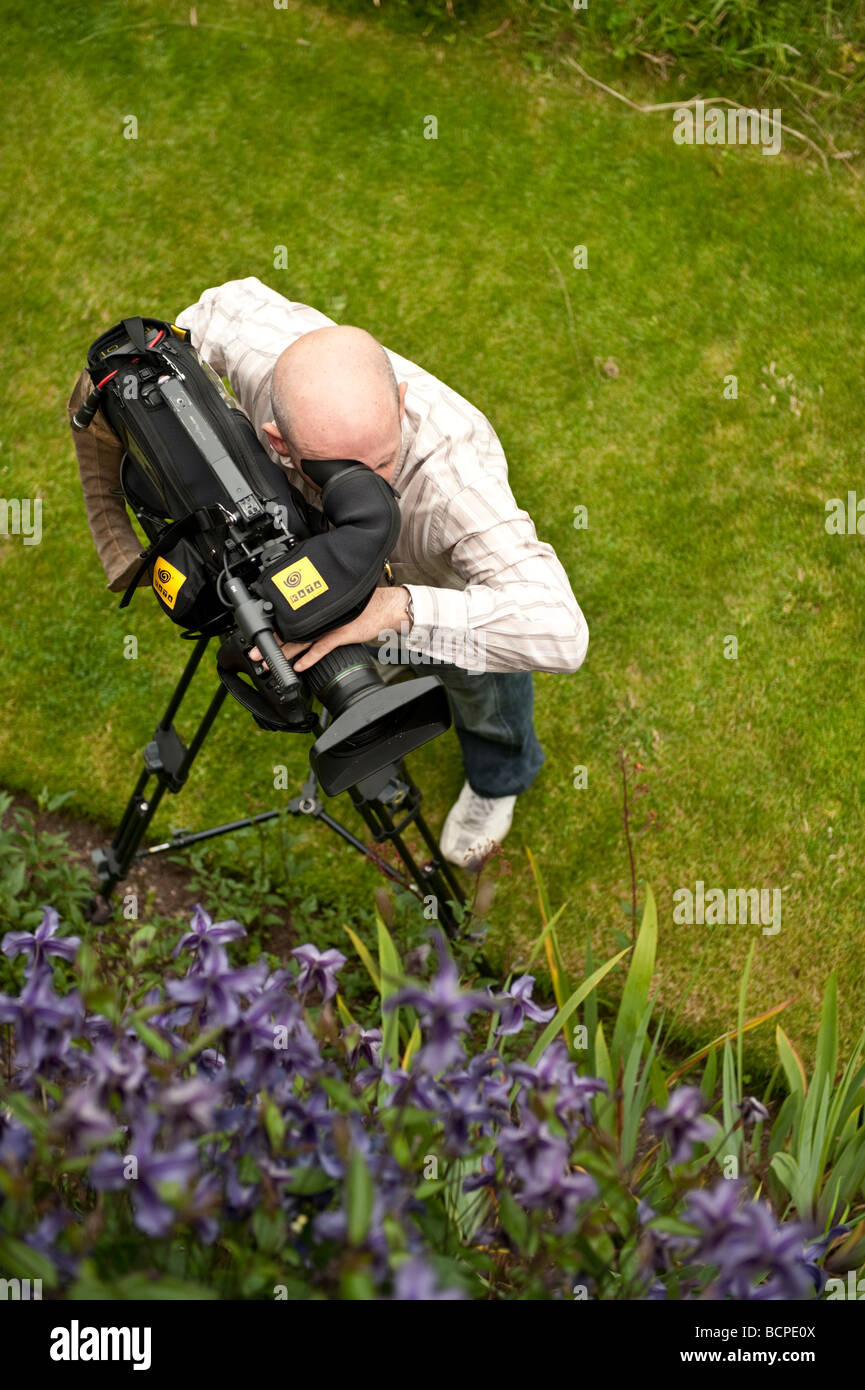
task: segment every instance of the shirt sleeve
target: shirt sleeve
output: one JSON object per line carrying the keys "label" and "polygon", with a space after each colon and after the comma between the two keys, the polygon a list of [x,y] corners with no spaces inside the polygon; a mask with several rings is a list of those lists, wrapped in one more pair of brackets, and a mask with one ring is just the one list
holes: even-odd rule
{"label": "shirt sleeve", "polygon": [[468,670],[498,672],[531,670],[574,673],[585,660],[588,644],[588,626],[570,586],[569,580],[551,545],[540,540],[529,514],[518,507],[506,478],[499,472],[480,477],[441,501],[430,540],[465,582],[465,589],[405,585],[412,597],[414,621],[406,642],[410,649],[428,653],[432,661],[449,661]]}
{"label": "shirt sleeve", "polygon": [[269,393],[272,370],[282,351],[303,334],[317,328],[333,325],[333,320],[310,306],[288,300],[253,276],[206,289],[197,302],[182,311],[175,321],[177,326],[189,331],[193,346],[218,375],[227,378],[238,401],[253,422],[269,418]]}

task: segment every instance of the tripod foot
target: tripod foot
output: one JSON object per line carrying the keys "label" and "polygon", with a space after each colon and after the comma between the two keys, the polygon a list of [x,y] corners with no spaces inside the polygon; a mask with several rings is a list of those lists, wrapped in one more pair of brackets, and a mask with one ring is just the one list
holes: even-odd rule
{"label": "tripod foot", "polygon": [[103,894],[98,894],[88,900],[85,910],[85,915],[89,921],[95,925],[106,925],[113,915],[113,905]]}

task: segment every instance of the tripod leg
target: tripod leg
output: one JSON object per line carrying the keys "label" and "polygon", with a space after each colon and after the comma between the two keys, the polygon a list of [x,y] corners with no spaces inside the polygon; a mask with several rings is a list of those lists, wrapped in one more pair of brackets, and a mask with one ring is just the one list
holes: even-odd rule
{"label": "tripod leg", "polygon": [[[210,639],[199,637],[152,739],[144,750],[144,766],[110,846],[92,853],[102,892],[91,906],[91,919],[104,918],[110,911],[108,900],[116,885],[126,878],[142,839],[159,806],[165,791],[177,794],[185,783],[192,764],[226,696],[225,687],[219,686],[187,750],[172,723]],[[151,779],[157,784],[150,793]]]}
{"label": "tripod leg", "polygon": [[[436,919],[442,923],[448,935],[454,935],[460,924],[450,902],[465,905],[465,895],[456,878],[444,862],[440,848],[420,813],[421,793],[400,762],[390,769],[390,779],[377,787],[376,794],[365,795],[361,787],[350,789],[349,795],[371,831],[377,844],[386,841],[392,843],[410,876],[408,887],[423,899],[433,897]],[[420,866],[405,842],[402,832],[411,824],[417,828],[431,854],[431,860]],[[399,821],[394,821],[393,809],[400,811]]]}

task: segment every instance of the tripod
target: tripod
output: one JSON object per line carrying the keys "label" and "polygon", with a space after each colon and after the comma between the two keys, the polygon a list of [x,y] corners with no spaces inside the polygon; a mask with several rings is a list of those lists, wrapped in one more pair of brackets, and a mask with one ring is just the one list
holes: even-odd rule
{"label": "tripod", "polygon": [[[293,816],[308,815],[324,824],[354,849],[372,862],[387,878],[433,908],[433,915],[452,937],[461,920],[455,910],[465,905],[465,894],[442,857],[440,848],[421,813],[422,794],[408,773],[402,760],[393,762],[348,789],[352,801],[369,828],[374,844],[392,843],[406,871],[396,869],[324,809],[315,772],[311,772],[300,792],[284,808],[250,816],[194,833],[176,832],[165,842],[140,847],[165,793],[179,793],[228,693],[224,683],[216,691],[188,747],[182,741],[173,723],[211,638],[204,634],[195,639],[194,647],[150,743],[143,750],[144,765],[112,841],[106,848],[94,850],[92,856],[101,890],[90,904],[90,919],[95,922],[106,922],[111,913],[110,897],[115,887],[126,878],[134,862],[273,820],[286,811]],[[404,838],[411,826],[418,831],[431,857],[419,864]]]}

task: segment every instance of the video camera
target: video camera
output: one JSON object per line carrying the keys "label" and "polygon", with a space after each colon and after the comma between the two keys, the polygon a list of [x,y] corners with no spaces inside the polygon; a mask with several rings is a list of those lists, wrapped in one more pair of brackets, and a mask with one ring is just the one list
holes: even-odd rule
{"label": "video camera", "polygon": [[[74,429],[87,429],[98,408],[125,448],[119,485],[150,543],[120,606],[126,605],[146,572],[161,607],[189,638],[220,637],[217,671],[224,686],[266,729],[319,732],[309,762],[328,795],[368,784],[373,796],[376,775],[450,726],[450,714],[445,690],[434,675],[386,686],[363,644],[338,647],[298,676],[276,640],[306,643],[358,616],[371,598],[401,527],[396,495],[390,485],[356,459],[303,460],[305,474],[322,490],[320,514],[269,458],[248,419],[193,348],[185,331],[159,319],[132,317],[111,328],[92,344],[87,358],[93,389],[72,420]],[[254,663],[247,653],[256,646],[264,659]]]}

